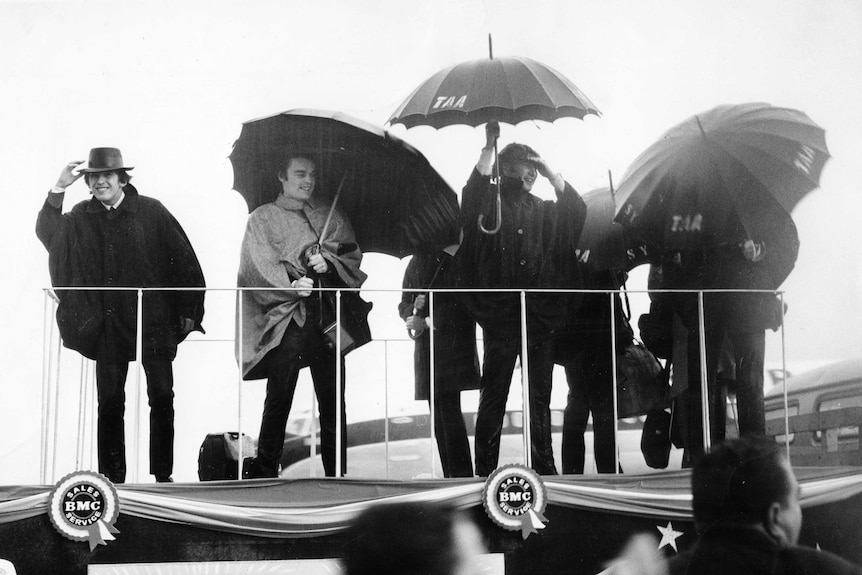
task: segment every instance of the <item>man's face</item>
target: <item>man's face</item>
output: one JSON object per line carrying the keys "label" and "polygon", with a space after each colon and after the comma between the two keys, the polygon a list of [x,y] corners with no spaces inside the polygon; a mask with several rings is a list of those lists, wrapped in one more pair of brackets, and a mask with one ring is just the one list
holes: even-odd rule
{"label": "man's face", "polygon": [[111,171],[109,172],[95,172],[87,175],[87,182],[91,192],[100,202],[108,206],[113,206],[121,197],[123,184],[116,172]]}
{"label": "man's face", "polygon": [[315,163],[311,160],[306,158],[292,158],[285,171],[284,178],[281,174],[278,179],[282,182],[284,195],[288,198],[302,202],[308,201],[314,191],[317,175]]}
{"label": "man's face", "polygon": [[789,492],[785,503],[780,506],[777,521],[777,526],[781,533],[781,537],[787,545],[797,545],[801,529],[802,519],[802,513],[799,501],[799,486],[788,460],[782,459],[782,465],[787,475],[789,488]]}
{"label": "man's face", "polygon": [[505,175],[522,181],[522,191],[526,192],[530,192],[534,184],[537,177],[537,169],[533,162],[522,160],[515,162],[507,167],[504,174]]}

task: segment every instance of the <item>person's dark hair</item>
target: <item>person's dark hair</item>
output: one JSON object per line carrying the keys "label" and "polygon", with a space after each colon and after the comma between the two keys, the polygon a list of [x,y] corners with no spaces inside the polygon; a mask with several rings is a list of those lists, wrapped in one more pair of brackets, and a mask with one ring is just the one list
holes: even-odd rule
{"label": "person's dark hair", "polygon": [[746,523],[759,523],[765,520],[767,511],[773,503],[785,504],[790,494],[790,479],[783,463],[786,459],[782,448],[769,437],[744,437],[719,444],[696,462],[692,474],[692,492],[695,523],[700,531],[720,521],[728,521]]}
{"label": "person's dark hair", "polygon": [[527,145],[518,143],[510,143],[501,150],[498,154],[498,160],[501,174],[505,172],[505,169],[521,161],[528,161],[528,157],[538,156],[538,154],[534,149]]}
{"label": "person's dark hair", "polygon": [[445,505],[428,503],[397,503],[373,506],[361,513],[351,525],[342,560],[346,575],[452,575],[458,561],[454,543],[454,526],[459,512]]}
{"label": "person's dark hair", "polygon": [[[109,170],[117,175],[119,180],[123,186],[129,183],[132,177],[126,170]],[[90,182],[90,177],[102,172],[88,172],[84,174],[85,183],[89,186]]]}
{"label": "person's dark hair", "polygon": [[305,159],[314,162],[316,166],[318,163],[317,159],[312,154],[299,152],[288,152],[284,156],[277,173],[278,177],[283,179],[287,179],[287,170],[290,164],[293,159]]}

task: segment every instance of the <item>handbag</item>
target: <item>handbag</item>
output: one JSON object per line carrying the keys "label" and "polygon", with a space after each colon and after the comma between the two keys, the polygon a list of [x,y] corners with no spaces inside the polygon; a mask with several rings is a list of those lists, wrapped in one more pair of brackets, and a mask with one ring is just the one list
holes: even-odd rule
{"label": "handbag", "polygon": [[658,357],[664,359],[670,359],[673,347],[673,309],[668,302],[661,299],[657,299],[651,302],[649,312],[641,315],[638,321],[639,332],[645,346]]}
{"label": "handbag", "polygon": [[625,418],[637,416],[664,409],[670,405],[669,389],[669,371],[663,367],[658,360],[640,341],[635,340],[616,358],[617,370],[617,392],[618,418]]}
{"label": "handbag", "polygon": [[670,405],[669,388],[669,370],[665,369],[653,353],[640,341],[633,337],[633,331],[630,324],[631,311],[624,283],[622,287],[626,309],[621,316],[623,323],[623,331],[628,335],[625,347],[619,347],[616,359],[617,377],[617,405],[619,418],[633,417],[664,409]]}
{"label": "handbag", "polygon": [[646,464],[652,469],[664,469],[668,466],[671,447],[671,430],[673,413],[663,409],[648,413],[644,422],[640,446]]}
{"label": "handbag", "polygon": [[[362,299],[358,292],[344,290],[341,294],[341,323],[335,322],[335,292],[325,292],[321,294],[321,333],[328,347],[335,350],[339,330],[341,335],[340,350],[342,354],[346,354],[355,349],[370,342],[372,338],[367,318],[373,304]],[[335,329],[340,325],[340,330]]]}

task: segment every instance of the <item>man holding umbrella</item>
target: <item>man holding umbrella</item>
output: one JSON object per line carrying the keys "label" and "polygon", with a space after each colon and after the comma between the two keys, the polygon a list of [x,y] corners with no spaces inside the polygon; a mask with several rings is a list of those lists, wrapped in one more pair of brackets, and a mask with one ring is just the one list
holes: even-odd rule
{"label": "man holding umbrella", "polygon": [[[775,295],[766,291],[724,291],[703,294],[707,380],[709,384],[711,442],[721,442],[725,436],[725,407],[727,390],[735,392],[737,401],[739,433],[745,435],[765,435],[765,416],[763,395],[765,342],[765,329],[778,329],[782,321],[781,303]],[[717,246],[693,247],[669,251],[662,267],[667,287],[678,289],[776,290],[793,268],[799,246],[797,231],[789,213],[763,210],[760,214],[762,224],[755,237],[749,237],[732,213],[730,219],[732,228],[727,237],[739,238]],[[704,453],[700,380],[699,321],[697,295],[692,293],[673,293],[670,299],[688,331],[688,388],[681,396],[680,411],[685,449],[684,466],[689,466]],[[719,362],[725,354],[734,368],[733,390],[723,388],[719,380]],[[700,243],[687,240],[689,247]],[[668,225],[675,229],[673,217]]]}
{"label": "man holding umbrella", "polygon": [[[480,224],[481,217],[495,219],[492,198],[498,186],[492,182],[493,154],[500,131],[498,122],[492,121],[486,125],[486,144],[462,194],[462,215],[464,239],[458,253],[459,285],[466,288],[503,288],[528,289],[551,288],[579,288],[582,284],[576,256],[577,243],[586,217],[586,205],[578,193],[531,148],[521,144],[510,144],[499,153],[501,219],[491,224],[500,229],[492,234]],[[503,418],[515,362],[521,352],[521,307],[519,293],[464,293],[463,302],[484,330],[484,363],[476,428],[476,474],[486,477],[497,467]],[[527,299],[527,358],[520,358],[528,365],[532,467],[541,474],[557,474],[551,442],[550,400],[554,354],[553,336],[569,316],[567,309],[577,303],[564,294],[528,294]],[[543,201],[530,193],[539,173],[554,186],[557,201]]]}
{"label": "man holding umbrella", "polygon": [[[283,189],[274,202],[262,205],[250,214],[242,247],[238,283],[239,287],[294,288],[266,290],[243,290],[241,297],[241,358],[243,378],[247,380],[267,378],[267,389],[258,444],[258,455],[251,466],[251,477],[276,477],[284,442],[284,434],[300,368],[310,367],[320,412],[323,465],[327,476],[336,476],[336,410],[339,405],[344,423],[343,386],[341,398],[336,398],[336,352],[326,341],[320,331],[320,294],[312,291],[325,279],[328,285],[359,287],[367,277],[359,268],[362,256],[349,221],[343,212],[315,192],[318,178],[316,161],[308,154],[289,154],[285,156],[277,175]],[[346,442],[342,439],[342,474],[346,465]]]}

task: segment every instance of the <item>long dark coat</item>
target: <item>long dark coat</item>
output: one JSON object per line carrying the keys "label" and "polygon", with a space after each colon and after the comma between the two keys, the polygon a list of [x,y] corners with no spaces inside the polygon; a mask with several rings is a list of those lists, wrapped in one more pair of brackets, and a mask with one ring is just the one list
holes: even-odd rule
{"label": "long dark coat", "polygon": [[[478,389],[480,376],[476,339],[476,324],[461,306],[453,293],[439,292],[434,297],[434,325],[436,393],[444,394],[469,389]],[[413,256],[405,271],[403,287],[409,289],[444,288],[452,287],[451,256],[441,251],[433,255],[417,254]],[[420,400],[429,399],[430,379],[430,335],[428,329],[415,341],[414,354],[415,378],[415,399]],[[413,302],[420,292],[403,292],[398,314],[404,319],[413,315]],[[429,303],[418,315],[429,317]]]}
{"label": "long dark coat", "polygon": [[[63,194],[50,194],[39,213],[36,228],[37,235],[49,252],[49,270],[54,287],[187,287],[204,288],[205,282],[200,265],[188,238],[179,223],[158,200],[140,195],[130,183],[124,187],[125,198],[117,209],[109,211],[95,198],[78,203],[69,213],[62,214]],[[137,294],[135,290],[88,291],[58,290],[59,302],[57,313],[58,326],[64,345],[92,359],[108,361],[130,361],[135,359]],[[203,331],[201,324],[204,313],[204,290],[170,291],[145,291],[143,299],[143,349],[146,356],[173,360],[179,344],[186,336],[180,333],[180,317],[194,320],[196,330]]]}
{"label": "long dark coat", "polygon": [[[579,289],[583,284],[577,261],[577,246],[586,217],[586,205],[578,193],[567,183],[563,192],[558,194],[556,201],[545,201],[521,190],[522,181],[504,177],[502,181],[502,223],[498,234],[489,235],[477,230],[478,215],[484,214],[484,227],[492,226],[495,220],[493,199],[496,185],[474,169],[463,191],[461,208],[464,237],[457,256],[458,286],[468,288],[556,288]],[[483,328],[501,337],[517,337],[520,333],[520,299],[519,294],[487,293],[479,296],[463,294],[461,301]],[[565,326],[571,308],[579,304],[578,298],[562,294],[532,294],[527,297],[527,323],[531,339],[552,337],[555,331]]]}

